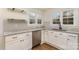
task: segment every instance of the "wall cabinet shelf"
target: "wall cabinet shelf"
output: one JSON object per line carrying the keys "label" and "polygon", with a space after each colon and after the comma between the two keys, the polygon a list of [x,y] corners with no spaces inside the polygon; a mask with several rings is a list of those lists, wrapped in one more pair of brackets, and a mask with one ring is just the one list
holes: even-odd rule
{"label": "wall cabinet shelf", "polygon": [[26,13],[25,10],[18,8],[7,8],[9,11],[21,13]]}

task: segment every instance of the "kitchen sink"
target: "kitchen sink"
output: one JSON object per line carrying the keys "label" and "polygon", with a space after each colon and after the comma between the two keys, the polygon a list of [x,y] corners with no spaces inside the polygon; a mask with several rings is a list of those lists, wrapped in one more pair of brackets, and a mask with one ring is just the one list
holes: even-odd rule
{"label": "kitchen sink", "polygon": [[66,31],[68,30],[58,29],[53,29],[51,30],[60,31]]}

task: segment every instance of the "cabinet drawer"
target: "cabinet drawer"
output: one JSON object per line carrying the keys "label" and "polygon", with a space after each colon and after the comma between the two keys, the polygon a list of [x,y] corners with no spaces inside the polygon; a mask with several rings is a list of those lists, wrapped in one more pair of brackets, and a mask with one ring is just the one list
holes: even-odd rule
{"label": "cabinet drawer", "polygon": [[12,44],[6,44],[5,47],[6,50],[18,50],[19,48],[18,43],[14,43]]}
{"label": "cabinet drawer", "polygon": [[69,37],[74,37],[74,38],[79,36],[75,34],[68,34]]}
{"label": "cabinet drawer", "polygon": [[17,39],[17,35],[14,35],[10,36],[6,36],[5,38],[5,42],[10,42],[18,40]]}
{"label": "cabinet drawer", "polygon": [[25,36],[28,38],[32,38],[32,33],[28,33],[30,32],[26,33],[25,32]]}

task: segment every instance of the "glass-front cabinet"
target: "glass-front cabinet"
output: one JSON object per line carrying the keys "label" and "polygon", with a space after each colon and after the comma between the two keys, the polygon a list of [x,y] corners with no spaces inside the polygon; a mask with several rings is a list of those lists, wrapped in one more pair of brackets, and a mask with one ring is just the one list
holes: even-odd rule
{"label": "glass-front cabinet", "polygon": [[63,12],[63,24],[73,24],[73,10],[67,10]]}

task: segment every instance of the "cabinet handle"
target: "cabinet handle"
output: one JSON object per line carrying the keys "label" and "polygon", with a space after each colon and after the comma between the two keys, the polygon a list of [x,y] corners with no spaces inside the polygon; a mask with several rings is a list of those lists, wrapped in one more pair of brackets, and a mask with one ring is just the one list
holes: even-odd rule
{"label": "cabinet handle", "polygon": [[54,36],[57,37],[59,36]]}
{"label": "cabinet handle", "polygon": [[61,35],[63,34],[58,34]]}
{"label": "cabinet handle", "polygon": [[71,39],[66,39],[69,40]]}
{"label": "cabinet handle", "polygon": [[14,39],[18,37],[12,37]]}
{"label": "cabinet handle", "polygon": [[23,42],[25,40],[20,40],[20,42]]}
{"label": "cabinet handle", "polygon": [[25,35],[28,36],[29,36],[29,34]]}
{"label": "cabinet handle", "polygon": [[68,35],[71,37],[75,37],[77,36]]}

